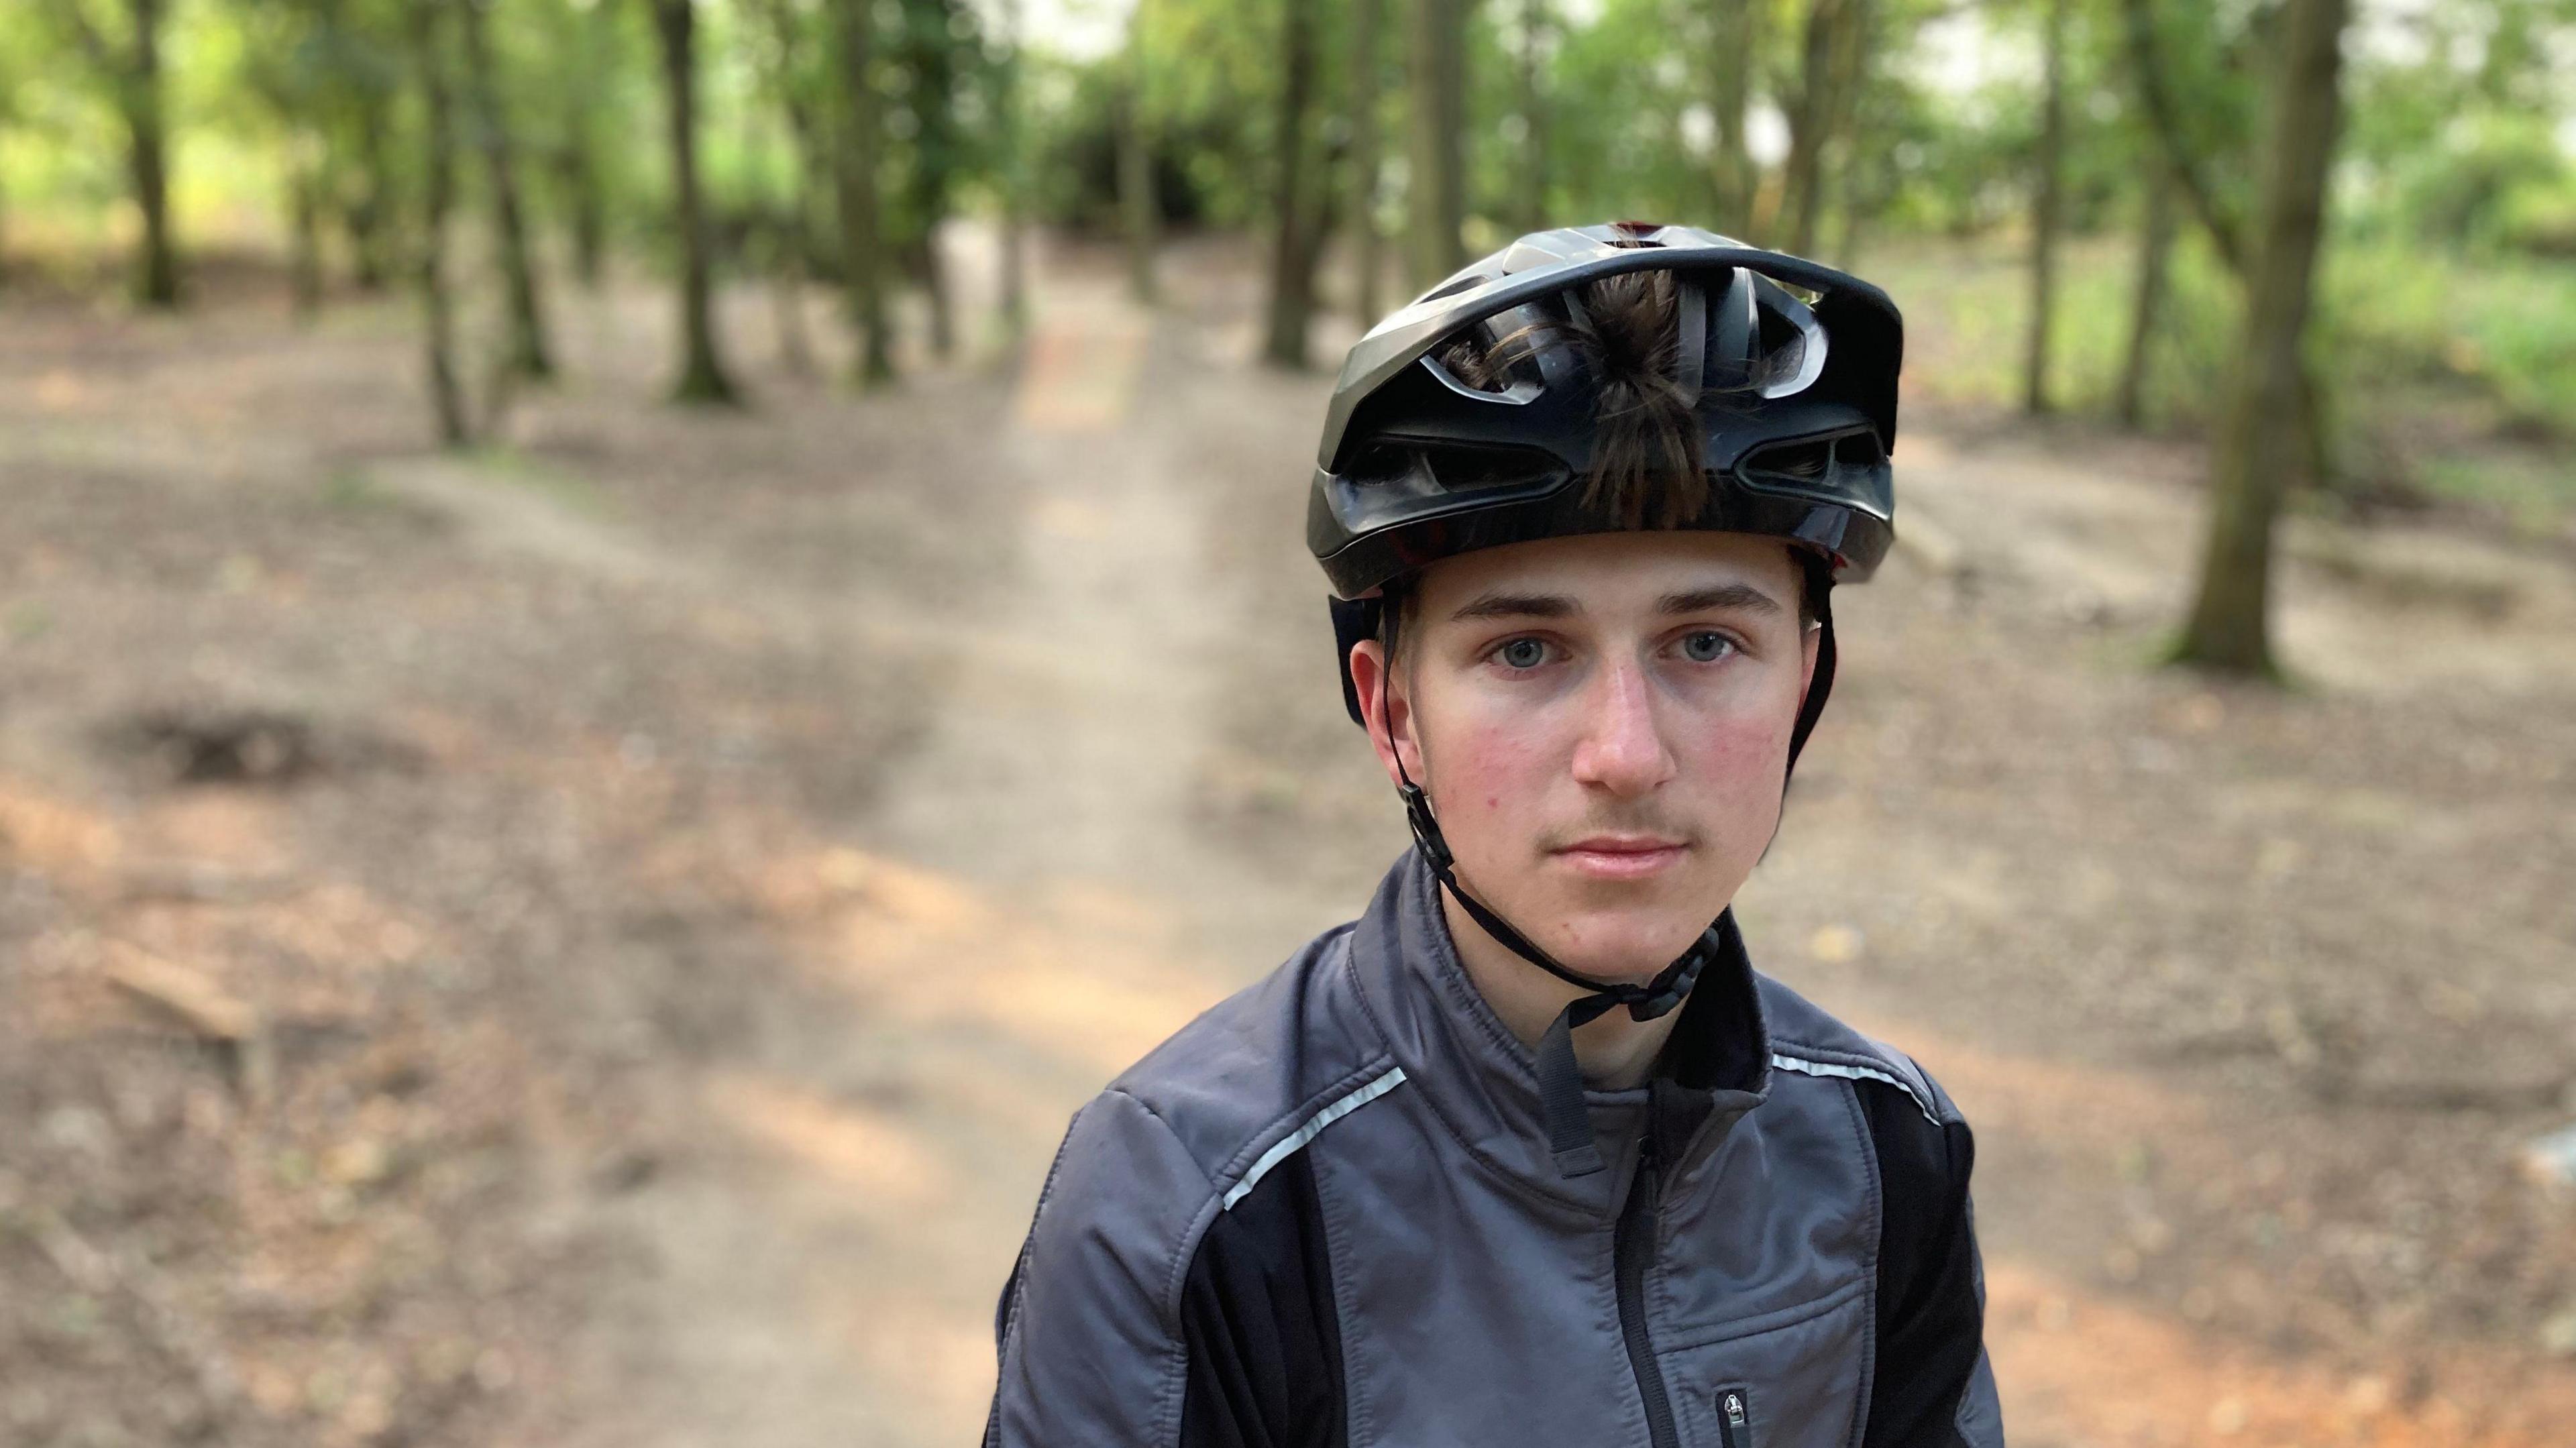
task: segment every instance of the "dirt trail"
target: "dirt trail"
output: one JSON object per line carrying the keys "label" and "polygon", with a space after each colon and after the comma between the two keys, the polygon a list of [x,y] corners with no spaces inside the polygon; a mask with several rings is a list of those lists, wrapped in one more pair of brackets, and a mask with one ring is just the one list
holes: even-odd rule
{"label": "dirt trail", "polygon": [[[624,1207],[657,1269],[626,1290],[591,1341],[598,1397],[568,1417],[598,1444],[949,1444],[972,1436],[991,1386],[991,1307],[1066,1116],[1108,1076],[1266,962],[1269,921],[1329,922],[1347,903],[1288,885],[1205,843],[1196,759],[1210,747],[1225,671],[1207,665],[1242,630],[1203,539],[1222,495],[1190,477],[1187,428],[1139,428],[1139,406],[1164,406],[1209,343],[1179,319],[1161,325],[1123,301],[1112,279],[1072,277],[1051,289],[1025,374],[979,461],[1040,483],[1017,516],[978,521],[1001,530],[1007,561],[937,628],[937,706],[861,828],[866,847],[831,846],[781,868],[823,899],[799,919],[800,965],[853,1003],[843,1018],[674,1091],[671,1106],[708,1164],[633,1195]],[[621,568],[632,551],[609,541],[581,542],[555,517],[492,521],[518,545]]]}

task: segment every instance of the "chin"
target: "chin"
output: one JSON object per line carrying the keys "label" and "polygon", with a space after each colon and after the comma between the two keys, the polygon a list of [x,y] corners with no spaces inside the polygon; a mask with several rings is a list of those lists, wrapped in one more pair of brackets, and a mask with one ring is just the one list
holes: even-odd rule
{"label": "chin", "polygon": [[1670,907],[1661,909],[1572,912],[1562,918],[1564,923],[1541,938],[1546,949],[1566,967],[1595,979],[1644,984],[1692,946],[1716,915],[1676,914]]}

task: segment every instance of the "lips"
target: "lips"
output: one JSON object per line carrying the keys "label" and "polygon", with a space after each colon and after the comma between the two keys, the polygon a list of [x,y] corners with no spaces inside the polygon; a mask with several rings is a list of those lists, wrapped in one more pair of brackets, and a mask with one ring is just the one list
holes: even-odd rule
{"label": "lips", "polygon": [[1604,880],[1633,880],[1649,877],[1679,863],[1688,847],[1682,842],[1655,836],[1625,836],[1603,835],[1578,840],[1553,852],[1581,874]]}

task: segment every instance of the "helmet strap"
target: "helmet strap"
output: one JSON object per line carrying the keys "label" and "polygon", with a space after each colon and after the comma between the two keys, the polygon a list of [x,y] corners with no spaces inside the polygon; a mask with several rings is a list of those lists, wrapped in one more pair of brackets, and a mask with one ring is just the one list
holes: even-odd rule
{"label": "helmet strap", "polygon": [[1819,556],[1793,547],[1802,567],[1807,600],[1820,633],[1816,663],[1793,728],[1788,754],[1788,771],[1793,771],[1801,750],[1815,727],[1832,690],[1838,658],[1831,608],[1833,576],[1831,563]]}

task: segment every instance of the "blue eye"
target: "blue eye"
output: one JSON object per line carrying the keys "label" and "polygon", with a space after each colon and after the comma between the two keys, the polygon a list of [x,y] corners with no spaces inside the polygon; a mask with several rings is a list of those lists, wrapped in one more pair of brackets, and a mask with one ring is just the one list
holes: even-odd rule
{"label": "blue eye", "polygon": [[1685,636],[1682,646],[1686,657],[1696,662],[1714,662],[1735,651],[1734,641],[1722,634],[1711,631],[1701,631]]}
{"label": "blue eye", "polygon": [[1529,638],[1509,640],[1498,649],[1496,657],[1509,668],[1526,670],[1538,667],[1546,659],[1546,647],[1541,641]]}

